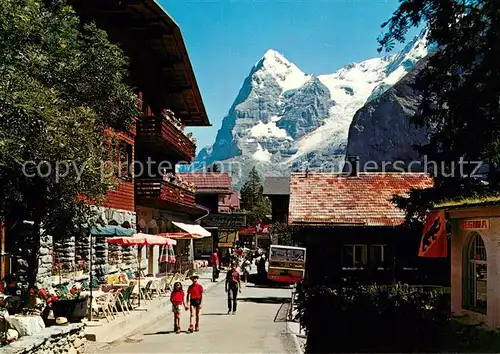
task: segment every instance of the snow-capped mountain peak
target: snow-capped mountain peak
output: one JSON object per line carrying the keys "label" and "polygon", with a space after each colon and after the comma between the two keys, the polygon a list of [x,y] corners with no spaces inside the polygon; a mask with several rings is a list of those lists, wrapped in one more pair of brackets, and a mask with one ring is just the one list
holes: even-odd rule
{"label": "snow-capped mountain peak", "polygon": [[298,88],[310,79],[310,75],[307,75],[300,70],[296,65],[291,62],[280,53],[272,49],[268,49],[264,56],[255,64],[255,74],[257,81],[262,82],[267,76],[271,76],[279,85],[282,89],[283,92]]}
{"label": "snow-capped mountain peak", "polygon": [[401,53],[349,64],[331,74],[315,76],[306,74],[277,50],[269,49],[252,68],[228,114],[224,119],[212,149],[203,149],[197,157],[200,166],[207,165],[216,161],[229,164],[239,169],[238,174],[233,176],[233,183],[238,187],[243,183],[250,169],[256,165],[263,175],[283,175],[305,163],[312,168],[328,165],[335,170],[342,170],[346,148],[349,128],[355,113],[373,97],[382,93],[397,82],[411,70],[417,61],[427,55],[428,44],[424,33],[408,44]]}

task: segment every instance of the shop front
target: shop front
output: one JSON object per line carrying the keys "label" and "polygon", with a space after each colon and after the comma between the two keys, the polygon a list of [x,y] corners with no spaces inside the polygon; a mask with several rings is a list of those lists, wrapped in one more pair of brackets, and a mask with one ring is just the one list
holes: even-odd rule
{"label": "shop front", "polygon": [[209,254],[213,254],[213,249],[218,248],[219,250],[219,255],[222,261],[227,260],[231,249],[234,249],[238,240],[238,230],[246,226],[246,214],[242,213],[220,213],[218,214],[210,214],[201,221],[203,226],[207,229],[211,230],[214,237],[212,247]]}
{"label": "shop front", "polygon": [[[184,214],[176,213],[168,211],[144,207],[137,207],[138,222],[138,226],[141,232],[152,234],[185,234],[184,236],[177,238],[177,245],[173,247],[176,261],[173,266],[168,264],[168,250],[159,248],[149,247],[143,251],[143,258],[147,263],[147,273],[154,274],[168,270],[177,270],[191,268],[196,256],[194,241],[210,242],[211,238],[211,233]],[[189,235],[195,235],[190,238]]]}
{"label": "shop front", "polygon": [[497,275],[500,274],[500,223],[500,206],[494,205],[451,209],[446,212],[452,226],[451,245],[451,311],[457,315],[466,315],[475,322],[483,322],[492,329],[500,328],[500,281]]}

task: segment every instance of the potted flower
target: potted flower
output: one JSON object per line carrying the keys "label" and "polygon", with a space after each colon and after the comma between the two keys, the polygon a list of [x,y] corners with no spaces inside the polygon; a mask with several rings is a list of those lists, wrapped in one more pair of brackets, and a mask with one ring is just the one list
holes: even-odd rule
{"label": "potted flower", "polygon": [[82,319],[87,315],[88,297],[87,295],[83,295],[81,287],[73,286],[69,291],[65,292],[61,292],[58,296],[57,300],[51,302],[51,307],[55,318],[60,317],[64,317],[68,319],[68,321],[78,321]]}
{"label": "potted flower", "polygon": [[169,183],[173,181],[174,179],[174,175],[171,173],[165,173],[163,177],[164,181],[169,182]]}
{"label": "potted flower", "polygon": [[54,290],[50,290],[43,288],[37,290],[36,297],[37,298],[35,308],[40,311],[40,315],[47,326],[48,323],[48,317],[50,313],[51,308],[51,304],[59,299],[58,295]]}

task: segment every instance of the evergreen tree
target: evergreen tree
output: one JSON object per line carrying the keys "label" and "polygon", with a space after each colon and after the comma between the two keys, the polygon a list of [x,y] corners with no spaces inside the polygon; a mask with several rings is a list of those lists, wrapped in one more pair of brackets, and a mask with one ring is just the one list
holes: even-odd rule
{"label": "evergreen tree", "polygon": [[249,174],[247,180],[243,186],[240,193],[241,195],[241,208],[248,212],[247,217],[247,225],[254,225],[258,220],[262,220],[265,216],[271,212],[271,205],[269,199],[263,195],[263,187],[260,176],[255,167],[253,167]]}
{"label": "evergreen tree", "polygon": [[[428,63],[416,80],[415,86],[422,94],[420,109],[413,119],[416,124],[426,125],[432,129],[429,144],[418,147],[420,153],[428,156],[428,160],[437,161],[435,188],[431,190],[413,192],[410,199],[397,201],[401,206],[406,208],[410,219],[415,215],[422,216],[427,208],[435,201],[472,196],[488,193],[497,193],[499,183],[500,147],[500,53],[500,2],[496,0],[477,0],[473,1],[453,0],[403,0],[389,21],[382,25],[387,31],[379,40],[380,50],[391,51],[396,42],[403,42],[410,28],[422,25],[428,26],[428,39],[438,46],[438,51],[427,59]],[[481,161],[488,164],[488,184],[481,183],[471,175],[475,168],[475,164],[465,164],[461,161]]]}

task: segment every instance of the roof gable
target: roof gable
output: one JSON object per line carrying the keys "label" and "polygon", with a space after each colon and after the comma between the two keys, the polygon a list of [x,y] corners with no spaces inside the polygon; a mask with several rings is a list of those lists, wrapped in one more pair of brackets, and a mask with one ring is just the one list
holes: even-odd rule
{"label": "roof gable", "polygon": [[196,187],[196,193],[224,194],[232,194],[232,189],[231,180],[228,173],[210,172],[200,172],[196,173],[177,173],[185,180],[194,183]]}
{"label": "roof gable", "polygon": [[263,193],[265,195],[290,195],[290,176],[286,177],[266,177],[264,182]]}
{"label": "roof gable", "polygon": [[291,191],[289,218],[289,222],[293,224],[333,224],[367,226],[395,226],[403,224],[405,215],[404,211],[399,208],[391,201],[394,195],[405,196],[412,188],[419,189],[429,188],[433,186],[432,178],[423,173],[361,173],[357,176],[347,177],[341,174],[325,173],[293,173],[291,177],[290,187]]}

